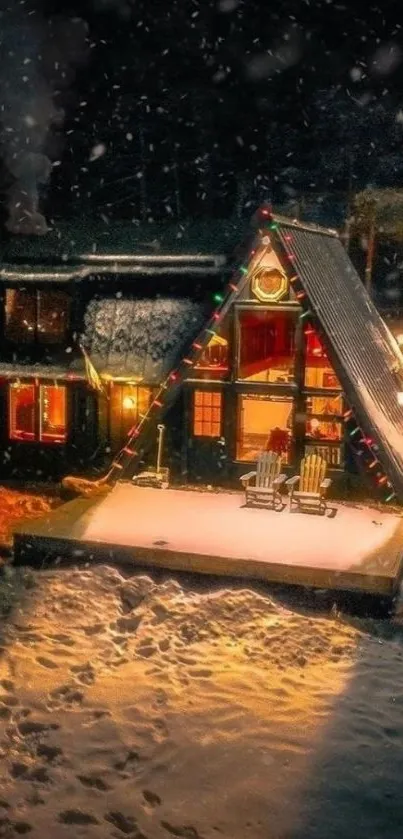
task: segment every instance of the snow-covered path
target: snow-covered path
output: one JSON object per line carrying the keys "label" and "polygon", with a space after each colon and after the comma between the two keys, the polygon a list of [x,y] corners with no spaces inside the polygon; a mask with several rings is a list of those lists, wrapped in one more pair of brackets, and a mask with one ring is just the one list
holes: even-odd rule
{"label": "snow-covered path", "polygon": [[299,839],[400,837],[402,820],[403,647],[396,634],[383,638],[381,625],[367,629],[335,619],[297,614],[256,591],[229,587],[205,593],[185,590],[175,579],[159,584],[144,576],[122,577],[117,570],[103,566],[79,570],[62,569],[41,573],[4,629],[0,658],[0,836],[14,837],[25,833],[34,839],[72,837],[130,837],[134,839],[169,839],[173,836],[195,839]]}

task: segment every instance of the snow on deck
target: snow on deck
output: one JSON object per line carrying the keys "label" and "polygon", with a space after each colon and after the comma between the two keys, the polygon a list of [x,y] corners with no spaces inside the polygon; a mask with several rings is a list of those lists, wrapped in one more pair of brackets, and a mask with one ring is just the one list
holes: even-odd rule
{"label": "snow on deck", "polygon": [[17,554],[26,557],[33,539],[46,543],[46,550],[51,553],[72,547],[75,554],[87,546],[89,556],[105,547],[137,564],[254,578],[298,584],[391,593],[400,577],[403,554],[403,519],[397,515],[379,512],[371,508],[330,505],[330,516],[288,512],[288,507],[280,513],[264,509],[244,507],[244,496],[237,493],[200,492],[187,490],[162,490],[138,487],[121,482],[105,497],[72,501],[40,521],[18,528],[15,544]]}

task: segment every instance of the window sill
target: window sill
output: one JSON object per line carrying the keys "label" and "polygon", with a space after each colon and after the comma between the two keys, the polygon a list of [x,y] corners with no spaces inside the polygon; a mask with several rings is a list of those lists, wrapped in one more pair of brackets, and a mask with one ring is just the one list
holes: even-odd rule
{"label": "window sill", "polygon": [[9,437],[10,444],[22,443],[23,444],[30,444],[38,447],[43,446],[56,446],[58,447],[67,445],[67,440],[54,439],[48,440],[39,440],[33,437],[24,437]]}

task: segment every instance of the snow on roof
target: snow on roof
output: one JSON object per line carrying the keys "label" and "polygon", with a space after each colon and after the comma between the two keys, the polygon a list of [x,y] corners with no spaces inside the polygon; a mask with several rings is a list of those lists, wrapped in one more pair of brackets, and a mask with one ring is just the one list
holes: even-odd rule
{"label": "snow on roof", "polygon": [[205,320],[206,314],[205,307],[202,303],[179,297],[131,298],[104,297],[91,300],[88,304],[85,314],[85,329],[82,339],[83,346],[88,351],[95,366],[99,373],[120,376],[126,375],[138,378],[149,384],[158,384],[181,359],[191,343],[198,334]]}

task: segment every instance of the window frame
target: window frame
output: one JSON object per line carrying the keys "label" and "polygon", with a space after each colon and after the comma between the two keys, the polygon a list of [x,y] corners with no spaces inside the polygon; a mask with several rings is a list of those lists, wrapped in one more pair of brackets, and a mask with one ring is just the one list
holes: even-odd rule
{"label": "window frame", "polygon": [[[144,414],[148,412],[150,406],[157,395],[158,385],[148,385],[142,382],[132,382],[125,380],[111,380],[108,389],[109,396],[107,410],[108,436],[112,451],[119,450],[125,442],[132,430],[136,429]],[[133,400],[133,407],[127,407],[123,404],[126,398]],[[148,398],[144,400],[144,394],[140,395],[140,391],[148,391]]]}
{"label": "window frame", "polygon": [[[31,381],[25,381],[23,382],[12,382],[8,383],[7,392],[7,398],[8,440],[13,443],[33,443],[37,442],[36,427],[37,429],[36,414],[36,390],[35,383]],[[27,436],[18,436],[17,431],[17,423],[14,418],[16,414],[18,403],[14,405],[14,394],[18,394],[21,389],[29,389],[33,394],[32,407],[33,405],[33,431],[25,432]]]}
{"label": "window frame", "polygon": [[[220,439],[223,435],[223,422],[224,418],[223,411],[224,406],[223,389],[218,389],[198,387],[192,388],[191,415],[191,430],[193,439],[200,441],[212,441]],[[202,416],[200,423],[203,431],[203,425],[209,423],[213,429],[213,425],[218,425],[218,434],[208,433],[196,433],[196,410],[198,407],[202,412]],[[203,410],[210,408],[212,413],[216,407],[219,411],[219,421],[214,420],[213,417],[208,421],[203,418]],[[219,405],[214,405],[212,400],[211,405],[203,404],[203,397],[212,397],[217,396],[219,401]],[[200,406],[196,404],[196,399],[200,395],[202,399]]]}
{"label": "window frame", "polygon": [[[67,304],[65,329],[62,335],[58,335],[56,340],[47,340],[46,337],[49,333],[42,333],[39,329],[40,305],[40,297],[43,293],[46,299],[47,288],[41,287],[29,288],[27,285],[22,287],[11,285],[7,285],[4,290],[3,303],[3,320],[4,340],[6,344],[14,347],[20,344],[24,347],[40,347],[47,348],[63,346],[69,340],[69,336],[71,332],[71,324],[73,297],[67,288],[56,287],[52,287],[47,291],[53,294],[59,294],[63,295]],[[25,340],[26,335],[19,325],[19,334],[15,337],[11,337],[9,333],[9,326],[7,323],[7,294],[12,291],[26,293],[34,301],[34,328],[32,332],[32,338]]]}
{"label": "window frame", "polygon": [[[286,468],[292,467],[295,461],[295,455],[296,441],[295,428],[297,409],[296,396],[295,391],[285,392],[280,390],[267,392],[262,389],[244,389],[236,391],[235,415],[235,453],[235,463],[240,464],[256,463],[256,457],[249,459],[242,459],[238,456],[240,441],[241,413],[242,398],[258,396],[264,401],[271,402],[290,403],[291,408],[290,417],[290,426],[291,430],[290,443],[288,450],[287,457],[283,459],[283,463]],[[270,429],[267,433],[268,436],[273,429]]]}
{"label": "window frame", "polygon": [[[18,443],[42,446],[64,446],[68,443],[70,427],[70,412],[69,389],[66,382],[55,384],[53,380],[42,380],[36,381],[25,379],[9,381],[7,387],[7,438],[11,444]],[[64,414],[65,426],[64,439],[50,439],[50,435],[43,434],[42,427],[43,423],[42,410],[43,405],[42,394],[42,388],[57,388],[63,388],[65,393]],[[32,387],[34,394],[34,427],[33,436],[25,439],[17,436],[12,436],[12,390],[24,387]],[[48,439],[43,439],[44,435]]]}
{"label": "window frame", "polygon": [[303,443],[303,457],[307,457],[309,454],[316,453],[323,457],[323,454],[320,450],[326,449],[340,452],[340,463],[336,464],[329,461],[327,459],[328,469],[335,470],[344,471],[344,467],[346,455],[346,446],[343,438],[339,441],[319,440],[316,442],[310,438],[305,437]]}
{"label": "window frame", "polygon": [[[346,444],[345,427],[343,419],[343,415],[346,408],[345,396],[343,389],[331,390],[322,388],[304,388],[302,392],[303,404],[303,421],[301,430],[302,456],[306,456],[307,447],[314,448],[340,449],[340,465],[328,463],[328,469],[343,471],[346,457]],[[306,431],[308,420],[317,419],[323,422],[335,422],[341,426],[341,438],[338,440],[326,438],[314,438],[307,436]],[[316,397],[328,400],[332,398],[337,398],[341,400],[341,406],[340,413],[330,413],[322,414],[317,412],[309,413],[307,409],[307,401]]]}
{"label": "window frame", "polygon": [[[293,301],[288,302],[270,303],[265,304],[260,302],[246,303],[239,303],[234,305],[235,314],[234,321],[234,346],[233,359],[234,381],[239,385],[247,389],[250,387],[269,387],[275,389],[290,389],[294,391],[298,380],[299,350],[299,327],[298,316],[301,310],[299,305]],[[274,317],[281,315],[289,316],[294,318],[294,358],[292,378],[288,381],[284,382],[275,381],[273,382],[263,379],[250,380],[240,377],[241,357],[241,318],[243,313],[254,313],[257,315],[266,313]]]}
{"label": "window frame", "polygon": [[225,361],[222,365],[210,366],[201,363],[202,359],[214,342],[214,336],[212,336],[200,353],[196,362],[192,367],[188,380],[216,382],[224,381],[228,380],[231,375],[231,350],[229,332],[228,326],[223,336],[219,331],[216,336],[225,342],[224,348],[226,357]]}
{"label": "window frame", "polygon": [[[303,365],[302,386],[304,394],[315,391],[315,395],[327,395],[343,395],[343,388],[335,370],[328,356],[326,348],[323,343],[321,336],[312,324],[308,322],[302,331],[303,359]],[[322,358],[328,363],[324,365],[311,366],[309,363],[311,357],[308,358],[308,352],[309,334],[313,334],[320,347],[322,355],[317,358]],[[311,385],[307,383],[307,374],[309,370],[321,370],[324,375],[333,376],[338,381],[328,386],[315,384]]]}

